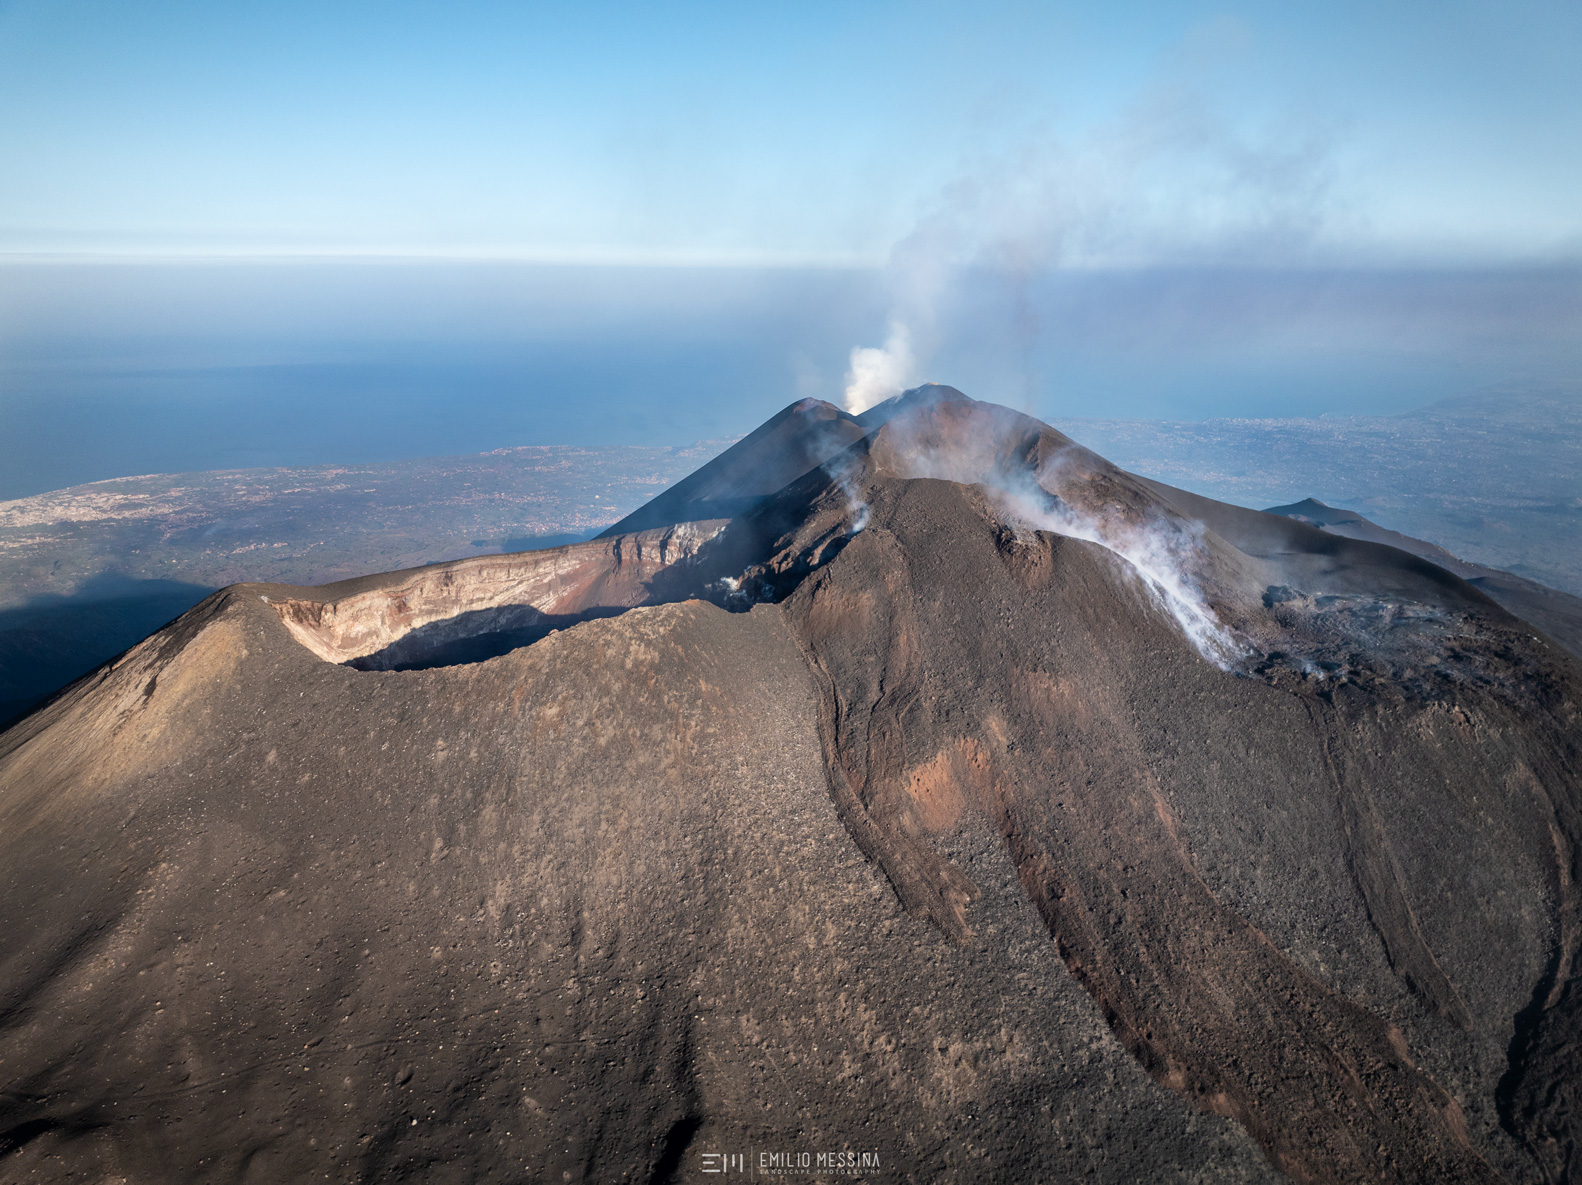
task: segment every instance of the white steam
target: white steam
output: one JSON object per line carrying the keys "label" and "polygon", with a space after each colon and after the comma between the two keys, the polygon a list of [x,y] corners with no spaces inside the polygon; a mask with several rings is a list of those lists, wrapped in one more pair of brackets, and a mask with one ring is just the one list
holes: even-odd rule
{"label": "white steam", "polygon": [[[1201,524],[1155,510],[1142,522],[1130,521],[1117,512],[1090,511],[1052,493],[1045,482],[1060,486],[1068,455],[1063,452],[1047,459],[1038,474],[1029,469],[1011,469],[975,456],[964,456],[959,448],[940,449],[908,430],[906,422],[892,420],[886,430],[894,434],[897,454],[907,458],[905,475],[980,484],[998,504],[1001,512],[1012,523],[1097,544],[1125,562],[1125,571],[1137,579],[1149,600],[1170,616],[1200,655],[1223,670],[1230,670],[1254,650],[1220,621],[1194,575],[1210,563]],[[1071,479],[1080,485],[1080,474]]]}
{"label": "white steam", "polygon": [[[907,354],[937,374],[937,359],[971,355],[994,359],[1006,391],[1016,390],[1023,410],[1036,410],[1048,388],[1050,360],[1045,326],[1071,314],[1047,279],[1069,268],[1137,269],[1311,262],[1315,255],[1356,240],[1356,196],[1340,192],[1334,129],[1325,121],[1297,117],[1260,126],[1215,98],[1219,55],[1245,52],[1233,22],[1209,22],[1162,59],[1161,71],[1102,118],[1082,128],[1049,109],[1005,110],[992,136],[975,137],[949,180],[923,202],[919,219],[892,244],[882,273],[891,321],[908,326]],[[901,380],[873,398],[864,374],[887,363],[886,350],[854,350],[846,403],[856,412],[911,384]],[[1134,336],[1150,329],[1141,317],[1128,332]]]}
{"label": "white steam", "polygon": [[1049,506],[1047,497],[1034,498],[1004,489],[996,490],[1014,516],[1032,527],[1098,544],[1125,561],[1152,601],[1173,618],[1185,637],[1204,658],[1227,671],[1251,653],[1251,649],[1218,619],[1191,573],[1204,557],[1200,524],[1156,515],[1141,525],[1097,517],[1079,511],[1060,500]]}
{"label": "white steam", "polygon": [[858,481],[859,468],[851,452],[844,450],[829,457],[823,464],[823,469],[838,485],[847,502],[847,534],[853,536],[861,532],[866,526],[870,516],[870,508]]}
{"label": "white steam", "polygon": [[855,415],[905,390],[914,383],[914,361],[910,334],[905,324],[898,321],[891,321],[889,335],[883,347],[859,347],[852,349],[843,402],[847,411]]}

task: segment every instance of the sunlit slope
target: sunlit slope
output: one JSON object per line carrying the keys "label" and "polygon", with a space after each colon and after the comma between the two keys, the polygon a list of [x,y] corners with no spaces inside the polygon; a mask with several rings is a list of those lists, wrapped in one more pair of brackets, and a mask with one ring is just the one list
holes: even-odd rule
{"label": "sunlit slope", "polygon": [[[1579,741],[1577,662],[1453,573],[1399,549],[1184,495],[1124,473],[1036,420],[935,387],[888,404],[860,436],[732,517],[512,557],[472,559],[317,589],[247,584],[224,590],[0,739],[0,866],[16,923],[0,936],[3,1130],[20,1180],[114,1173],[132,1180],[331,1177],[496,1180],[692,1179],[705,1151],[795,1146],[865,1149],[917,1180],[1561,1181],[1577,1157]],[[526,643],[481,661],[450,648],[531,627]]]}

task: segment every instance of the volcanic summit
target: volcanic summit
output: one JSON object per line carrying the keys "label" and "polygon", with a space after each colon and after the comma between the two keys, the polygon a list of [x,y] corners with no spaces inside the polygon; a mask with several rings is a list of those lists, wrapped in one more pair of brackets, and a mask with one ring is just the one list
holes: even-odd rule
{"label": "volcanic summit", "polygon": [[1318,502],[1258,513],[1126,473],[1035,419],[928,385],[853,417],[818,400],[800,402],[594,541],[544,551],[475,558],[312,588],[249,584],[227,587],[0,735],[0,1177],[7,1181],[692,1181],[705,1172],[895,1181],[1559,1182],[1582,1179],[1581,665],[1498,580],[1475,585],[1432,555],[1327,528]]}

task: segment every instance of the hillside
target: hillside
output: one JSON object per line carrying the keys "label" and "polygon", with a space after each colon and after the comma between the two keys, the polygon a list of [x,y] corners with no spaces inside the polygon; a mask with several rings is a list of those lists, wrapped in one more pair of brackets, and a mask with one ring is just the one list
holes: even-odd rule
{"label": "hillside", "polygon": [[681,498],[648,530],[517,555],[477,557],[318,587],[250,583],[226,588],[0,737],[0,888],[16,920],[0,937],[0,1120],[12,1179],[691,1180],[723,1156],[850,1154],[864,1180],[1568,1181],[1582,1168],[1579,895],[1582,807],[1578,661],[1453,572],[1408,551],[1141,480],[1031,418],[932,386],[890,403],[837,453],[726,517]]}

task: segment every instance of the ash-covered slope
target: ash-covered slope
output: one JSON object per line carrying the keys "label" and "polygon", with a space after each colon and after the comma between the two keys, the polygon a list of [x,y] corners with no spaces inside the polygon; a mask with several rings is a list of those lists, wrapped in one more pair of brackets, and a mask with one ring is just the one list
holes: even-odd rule
{"label": "ash-covered slope", "polygon": [[747,511],[863,436],[864,423],[822,400],[805,399],[786,408],[699,469],[601,533],[605,538],[682,523],[729,518]]}
{"label": "ash-covered slope", "polygon": [[1468,581],[1511,612],[1534,625],[1577,656],[1582,657],[1582,599],[1525,577],[1463,560],[1435,544],[1383,528],[1354,511],[1332,507],[1312,497],[1297,503],[1267,509],[1266,513],[1298,519],[1337,535],[1383,543],[1423,557]]}
{"label": "ash-covered slope", "polygon": [[[0,888],[15,920],[0,938],[0,1120],[12,1178],[541,1180],[696,1179],[708,1154],[868,1152],[870,1180],[1568,1181],[1579,1172],[1578,665],[1469,584],[1416,555],[1163,488],[1118,470],[1035,421],[936,387],[885,405],[852,443],[719,529],[696,526],[311,589],[240,585],[222,592],[0,739]],[[480,662],[452,648],[513,632],[529,644]]]}

